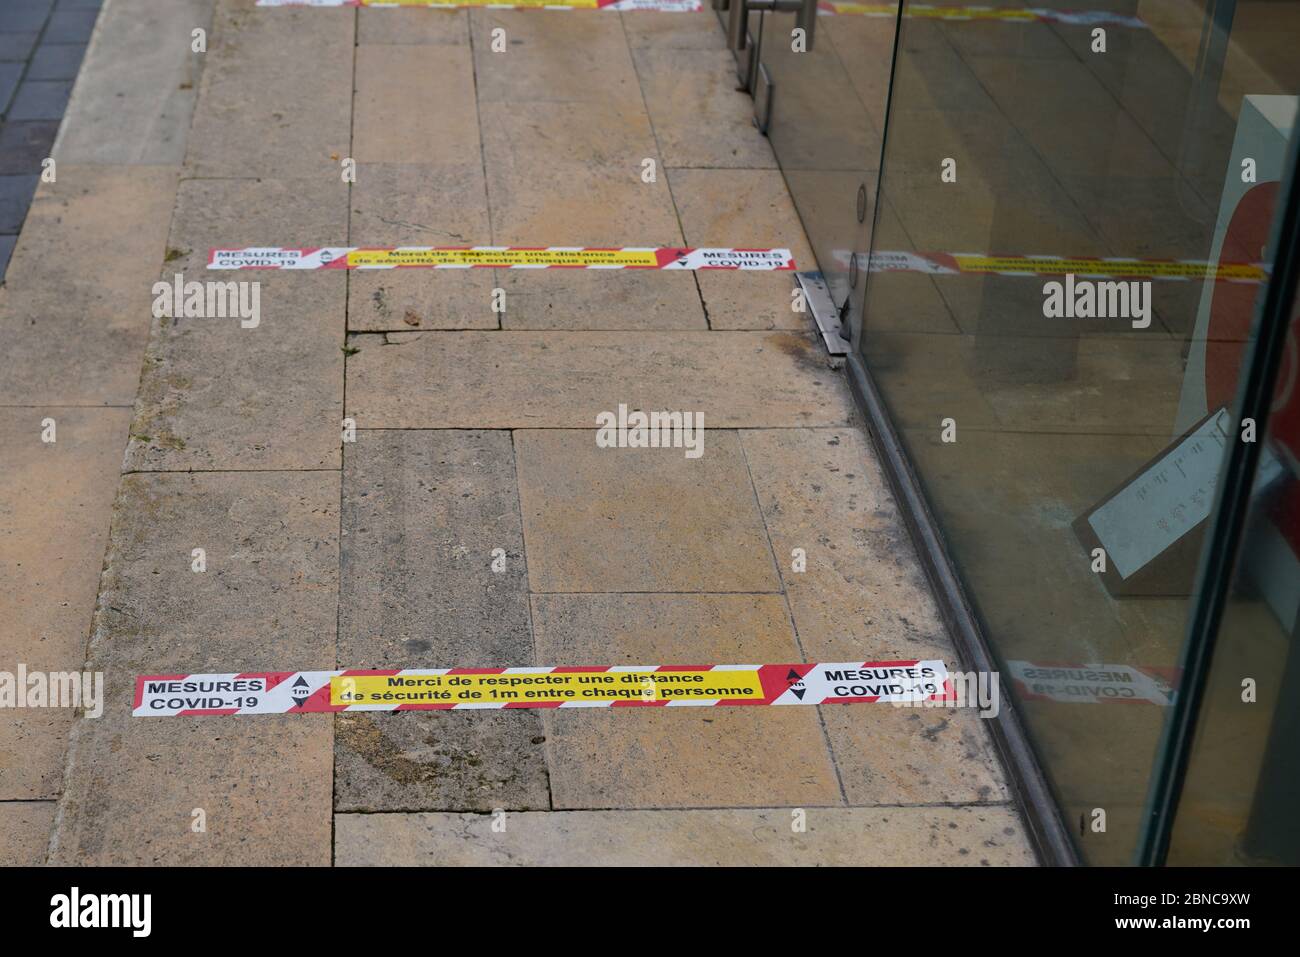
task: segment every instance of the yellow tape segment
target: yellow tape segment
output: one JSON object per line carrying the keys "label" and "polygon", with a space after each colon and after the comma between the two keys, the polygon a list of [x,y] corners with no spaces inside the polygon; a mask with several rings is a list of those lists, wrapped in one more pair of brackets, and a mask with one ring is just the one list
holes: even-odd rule
{"label": "yellow tape segment", "polygon": [[1236,263],[1222,264],[1216,268],[1208,263],[1113,261],[1090,259],[1009,257],[993,257],[952,254],[962,272],[979,273],[1022,272],[1040,274],[1054,274],[1097,275],[1115,277],[1147,276],[1152,277],[1166,277],[1235,279],[1245,281],[1264,281],[1268,274],[1260,267],[1252,264]]}
{"label": "yellow tape segment", "polygon": [[597,672],[489,674],[344,676],[330,678],[330,701],[333,706],[374,704],[390,708],[402,703],[421,704],[477,702],[602,701],[632,700],[645,702],[726,699],[765,699],[758,671],[645,671],[611,672]]}

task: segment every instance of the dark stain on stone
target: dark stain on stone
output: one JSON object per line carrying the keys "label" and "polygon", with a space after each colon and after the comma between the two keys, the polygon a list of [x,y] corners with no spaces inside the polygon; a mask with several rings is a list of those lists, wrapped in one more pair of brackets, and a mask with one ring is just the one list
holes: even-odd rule
{"label": "dark stain on stone", "polygon": [[425,783],[440,778],[441,770],[437,764],[414,761],[399,753],[397,746],[385,737],[377,725],[366,716],[340,716],[336,727],[339,743],[360,756],[369,764],[399,784],[410,785]]}
{"label": "dark stain on stone", "polygon": [[936,725],[924,728],[921,733],[924,738],[930,742],[934,742],[938,741],[939,735],[949,726],[950,722],[948,719],[944,718]]}
{"label": "dark stain on stone", "polygon": [[779,350],[810,372],[823,373],[828,367],[827,357],[820,353],[809,338],[787,333],[773,333],[765,336],[765,341]]}

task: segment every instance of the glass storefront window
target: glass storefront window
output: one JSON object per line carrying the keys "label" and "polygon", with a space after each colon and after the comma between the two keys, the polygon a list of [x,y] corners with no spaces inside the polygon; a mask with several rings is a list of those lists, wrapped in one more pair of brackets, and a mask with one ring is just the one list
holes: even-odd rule
{"label": "glass storefront window", "polygon": [[[1235,436],[1237,386],[1260,296],[1271,267],[1268,243],[1300,92],[1300,2],[1161,2],[1093,4],[1085,16],[1054,5],[1042,19],[941,19],[905,2],[899,27],[858,348],[890,413],[1083,860],[1104,865],[1132,861],[1165,714],[1180,681],[1178,664],[1224,451]],[[1254,858],[1250,838],[1277,809],[1267,795],[1288,793],[1259,772],[1265,747],[1295,750],[1295,707],[1235,708],[1210,694],[1169,860],[1202,864]],[[1260,698],[1276,703],[1296,618],[1296,573],[1284,560],[1295,518],[1270,484],[1261,486],[1211,686],[1239,687],[1242,674],[1256,674]],[[1269,434],[1275,461],[1287,467],[1285,419]]]}

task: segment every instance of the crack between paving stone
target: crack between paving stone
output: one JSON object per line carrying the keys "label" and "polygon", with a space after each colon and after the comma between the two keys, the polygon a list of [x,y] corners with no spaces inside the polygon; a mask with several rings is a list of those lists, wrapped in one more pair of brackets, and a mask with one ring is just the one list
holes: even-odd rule
{"label": "crack between paving stone", "polygon": [[[673,206],[675,216],[683,243],[687,244],[684,226],[671,183],[671,179],[667,175],[669,167],[664,163],[664,156],[652,115],[649,108],[632,44],[627,34],[625,15],[621,10],[618,14],[627,52],[632,65],[643,107],[654,140],[659,168],[664,171],[666,188]],[[692,276],[702,312],[706,322],[706,329],[713,330],[708,310],[699,281],[698,271],[692,271]]]}
{"label": "crack between paving stone", "polygon": [[[344,469],[348,455],[347,445],[340,434],[340,447],[337,574],[336,579],[336,611],[334,668],[339,669],[338,644],[341,637],[341,623],[344,568],[342,558],[344,537],[345,483]],[[331,776],[329,794],[330,816],[330,867],[337,866],[336,853],[336,819],[338,811],[335,801],[338,776],[336,738],[338,720],[332,716],[330,742]],[[360,8],[353,10],[353,55],[350,101],[348,158],[355,157],[355,127],[358,50],[359,46]],[[341,409],[343,417],[347,418],[346,368],[350,357],[347,350],[349,340],[351,271],[347,270],[344,293],[343,362],[341,389]],[[346,244],[350,246],[352,241],[353,182],[347,182],[347,211]]]}
{"label": "crack between paving stone", "polygon": [[[525,564],[524,575],[525,595],[529,624],[530,636],[533,652],[533,665],[536,666],[539,659],[534,618],[531,599],[533,595],[528,574],[526,532],[522,515],[523,510],[517,464],[517,448],[515,442],[515,430],[510,430],[512,475],[514,480],[515,498],[520,524],[521,547]],[[554,796],[551,777],[551,735],[543,713],[539,719],[544,732],[544,745],[546,759],[544,763],[546,776],[548,809],[554,811]]]}
{"label": "crack between paving stone", "polygon": [[[769,553],[776,565],[776,574],[782,585],[781,595],[788,619],[802,662],[807,663],[809,658],[803,645],[790,603],[781,560],[777,558],[771,534],[757,489],[743,436],[738,436],[742,457],[750,483],[753,500],[763,526],[769,547]],[[815,707],[816,713],[828,757],[831,761],[842,803],[847,807],[848,803],[847,792],[825,721],[821,705]]]}
{"label": "crack between paving stone", "polygon": [[[480,158],[480,165],[483,175],[485,210],[487,217],[490,244],[495,245],[496,241],[492,212],[490,180],[488,174],[478,81],[478,66],[474,38],[474,10],[466,10],[465,14],[466,28],[469,48],[471,72]],[[495,313],[496,330],[504,330],[503,313]],[[501,288],[497,269],[492,269],[492,278],[494,289]]]}

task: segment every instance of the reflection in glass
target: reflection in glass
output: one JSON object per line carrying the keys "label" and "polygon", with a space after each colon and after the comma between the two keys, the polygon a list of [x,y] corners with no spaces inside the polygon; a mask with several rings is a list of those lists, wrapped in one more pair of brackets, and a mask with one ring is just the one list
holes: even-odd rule
{"label": "reflection in glass", "polygon": [[[1196,569],[1255,305],[1268,270],[1268,235],[1300,88],[1300,1],[1210,5],[1162,1],[1089,5],[1116,15],[1115,22],[948,20],[904,14],[894,67],[859,346],[909,454],[1083,856],[1090,863],[1128,863],[1135,844],[1155,747],[1172,692]],[[1270,810],[1252,801],[1272,711],[1224,708],[1197,751],[1205,792],[1191,788],[1180,813],[1183,862],[1219,863]],[[1275,677],[1296,623],[1260,597],[1257,576],[1242,580],[1241,655],[1264,655]],[[1210,787],[1226,767],[1240,776],[1240,793]],[[1258,642],[1269,614],[1278,637],[1270,659]],[[956,422],[956,441],[943,441],[941,422]],[[1240,684],[1235,664],[1221,679]]]}

